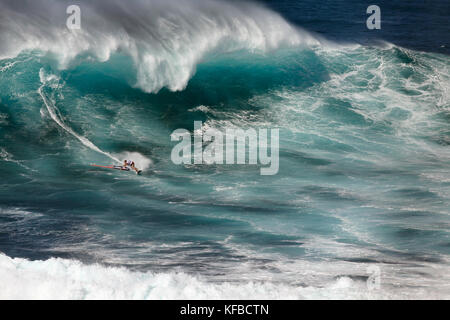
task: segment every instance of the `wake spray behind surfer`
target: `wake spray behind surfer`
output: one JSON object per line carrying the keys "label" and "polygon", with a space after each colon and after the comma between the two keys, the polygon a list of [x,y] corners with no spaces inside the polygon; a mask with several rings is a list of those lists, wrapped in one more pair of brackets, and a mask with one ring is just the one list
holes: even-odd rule
{"label": "wake spray behind surfer", "polygon": [[139,169],[135,167],[135,165],[134,161],[130,160],[124,160],[123,167],[128,168],[126,167],[130,167],[135,170],[137,174],[140,174],[141,173],[141,169],[140,171]]}

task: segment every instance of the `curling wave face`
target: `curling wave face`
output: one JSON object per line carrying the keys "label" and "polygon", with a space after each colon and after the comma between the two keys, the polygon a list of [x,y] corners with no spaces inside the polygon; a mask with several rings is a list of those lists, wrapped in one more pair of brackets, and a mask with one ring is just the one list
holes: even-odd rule
{"label": "curling wave face", "polygon": [[[61,1],[32,1],[21,7],[13,1],[2,1],[0,13],[0,184],[0,252],[0,279],[8,285],[0,291],[1,297],[53,298],[57,293],[66,298],[246,298],[249,292],[260,298],[415,298],[448,297],[450,177],[450,104],[450,61],[448,56],[410,50],[389,44],[376,47],[330,44],[292,26],[275,13],[255,4],[185,1],[165,3],[161,1],[115,1],[82,2],[86,20],[80,31],[68,32],[58,14],[66,9]],[[193,120],[202,120],[205,126],[221,130],[228,127],[280,128],[280,171],[275,177],[261,177],[256,166],[176,166],[170,162],[171,132],[178,128],[193,129]],[[88,168],[90,163],[107,163],[133,157],[140,168],[148,168],[142,177]],[[366,285],[370,265],[381,269],[381,289],[370,292]],[[109,284],[118,277],[135,289],[125,292]],[[33,290],[41,284],[46,290]]]}

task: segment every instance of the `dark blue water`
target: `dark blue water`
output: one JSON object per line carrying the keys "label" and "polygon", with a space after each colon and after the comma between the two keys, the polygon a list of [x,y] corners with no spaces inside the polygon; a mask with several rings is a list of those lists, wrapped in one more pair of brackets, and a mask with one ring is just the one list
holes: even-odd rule
{"label": "dark blue water", "polygon": [[[48,0],[33,3],[2,1],[0,16],[0,252],[1,298],[19,297],[44,298],[249,298],[440,298],[449,297],[448,284],[450,190],[449,5],[446,1],[379,2],[382,20],[381,30],[367,30],[365,10],[370,3],[347,1],[265,1],[264,6],[253,3],[181,0],[176,6],[160,1],[131,1],[126,8],[117,1],[81,2],[83,29],[69,33],[65,27],[65,3]],[[202,121],[206,128],[280,129],[279,173],[262,177],[259,165],[175,165],[170,158],[175,143],[169,139],[176,128],[194,129],[194,121]],[[90,167],[92,163],[107,165],[130,157],[144,171],[142,175]],[[370,291],[365,281],[374,274],[372,267],[380,273],[380,287]]]}

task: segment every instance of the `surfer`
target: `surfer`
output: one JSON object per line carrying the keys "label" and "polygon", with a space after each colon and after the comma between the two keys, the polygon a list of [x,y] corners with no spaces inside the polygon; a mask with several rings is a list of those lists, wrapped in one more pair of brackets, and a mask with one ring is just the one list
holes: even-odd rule
{"label": "surfer", "polygon": [[137,174],[140,174],[141,173],[141,169],[140,171],[139,169],[135,167],[135,165],[134,161],[130,160],[124,160],[123,167],[125,168],[130,167],[134,170],[135,170]]}

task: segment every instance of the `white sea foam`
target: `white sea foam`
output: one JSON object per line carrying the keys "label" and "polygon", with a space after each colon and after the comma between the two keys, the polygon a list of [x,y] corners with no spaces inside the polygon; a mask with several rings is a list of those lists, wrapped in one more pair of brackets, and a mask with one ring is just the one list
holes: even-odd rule
{"label": "white sea foam", "polygon": [[32,170],[32,169],[23,164],[23,161],[15,160],[13,156],[14,155],[12,155],[6,151],[6,149],[2,147],[1,149],[0,147],[0,158],[1,160],[14,163],[28,170]]}
{"label": "white sea foam", "polygon": [[328,284],[320,287],[305,287],[267,281],[263,282],[242,281],[238,283],[222,282],[210,282],[199,277],[181,273],[169,273],[133,272],[124,268],[108,267],[96,264],[92,265],[85,265],[78,261],[55,258],[44,261],[31,261],[19,258],[12,258],[0,253],[0,279],[2,283],[0,290],[0,299],[338,299],[342,298],[347,299],[391,298],[399,295],[383,291],[368,291],[365,282],[352,280],[348,277],[340,277]]}
{"label": "white sea foam", "polygon": [[16,64],[20,62],[21,61],[15,61],[13,62],[9,62],[4,65],[5,66],[0,67],[0,72],[4,72],[15,66]]}
{"label": "white sea foam", "polygon": [[[0,207],[0,216],[6,216],[19,218],[25,221],[42,217],[41,213],[34,212],[22,209],[23,208],[4,208]],[[17,224],[17,221],[13,222]]]}
{"label": "white sea foam", "polygon": [[121,152],[123,153],[114,154],[114,157],[122,160],[121,162],[126,159],[126,160],[130,160],[134,161],[137,168],[141,170],[145,170],[149,168],[152,164],[152,160],[149,158],[137,152]]}

